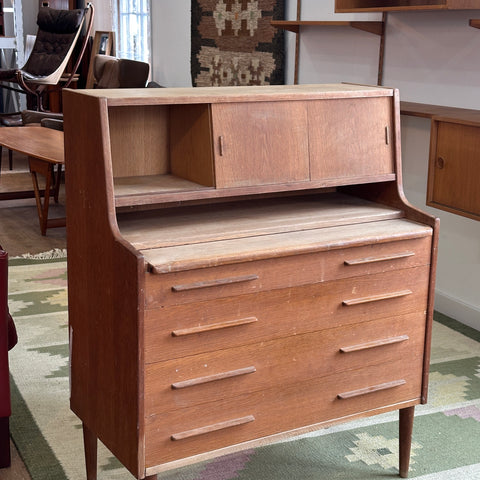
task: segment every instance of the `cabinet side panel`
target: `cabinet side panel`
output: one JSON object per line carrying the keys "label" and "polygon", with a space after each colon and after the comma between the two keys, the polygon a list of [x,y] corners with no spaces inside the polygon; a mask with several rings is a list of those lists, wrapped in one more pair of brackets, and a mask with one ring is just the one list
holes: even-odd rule
{"label": "cabinet side panel", "polygon": [[197,105],[170,106],[170,134],[171,156],[171,173],[182,178],[207,186],[215,186],[213,163],[212,137],[209,105],[201,104]]}
{"label": "cabinet side panel", "polygon": [[392,121],[392,98],[388,97],[374,98],[346,99],[309,102],[309,131],[312,180],[332,178],[364,177],[370,180],[377,175],[395,173],[394,164],[394,135]]}
{"label": "cabinet side panel", "polygon": [[270,102],[218,104],[212,106],[213,140],[215,155],[216,187],[220,188],[281,183],[309,180],[307,121],[305,102]]}
{"label": "cabinet side panel", "polygon": [[135,106],[135,108],[129,107],[109,107],[109,117],[113,173],[113,177],[124,177],[142,175],[155,175],[168,173],[169,163],[168,152],[169,148],[168,139],[168,107],[162,106]]}
{"label": "cabinet side panel", "polygon": [[107,107],[104,100],[66,91],[64,99],[66,167],[67,223],[69,333],[70,334],[71,408],[88,427],[118,458],[134,474],[143,469],[142,432],[143,425],[137,421],[143,409],[138,400],[143,388],[140,366],[143,356],[139,347],[139,330],[142,326],[143,312],[138,307],[138,292],[143,291],[143,259],[118,237],[116,225],[111,170]]}

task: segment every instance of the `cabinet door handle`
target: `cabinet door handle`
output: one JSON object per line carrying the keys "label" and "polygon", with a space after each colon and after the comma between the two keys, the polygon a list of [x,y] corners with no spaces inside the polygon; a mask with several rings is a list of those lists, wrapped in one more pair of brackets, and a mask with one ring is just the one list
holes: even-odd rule
{"label": "cabinet door handle", "polygon": [[256,372],[256,368],[253,366],[243,368],[226,372],[219,373],[178,382],[172,384],[171,387],[173,389],[181,389],[203,384],[221,380],[244,375],[250,374]]}
{"label": "cabinet door handle", "polygon": [[415,252],[411,251],[402,252],[372,257],[368,257],[349,260],[345,260],[344,263],[345,265],[350,266],[366,264],[385,261],[407,258],[415,255]]}
{"label": "cabinet door handle", "polygon": [[386,145],[389,145],[390,143],[390,130],[389,126],[385,126],[385,141]]}
{"label": "cabinet door handle", "polygon": [[224,138],[222,134],[218,139],[219,151],[219,155],[222,156],[224,155]]}
{"label": "cabinet door handle", "polygon": [[255,418],[252,414],[247,416],[220,422],[190,430],[177,433],[171,435],[171,440],[176,441],[193,437],[220,430],[249,423],[255,420]]}
{"label": "cabinet door handle", "polygon": [[443,169],[445,165],[445,161],[443,157],[438,157],[436,162],[437,166],[439,169]]}
{"label": "cabinet door handle", "polygon": [[246,282],[256,280],[260,277],[255,274],[251,275],[248,275],[236,277],[231,277],[227,278],[196,282],[188,284],[175,285],[171,287],[173,292],[178,292],[198,289],[231,284]]}
{"label": "cabinet door handle", "polygon": [[392,337],[381,339],[376,340],[364,343],[340,348],[339,351],[343,353],[348,353],[375,348],[381,346],[399,343],[403,342],[409,339],[408,335],[402,335],[400,336]]}
{"label": "cabinet door handle", "polygon": [[413,293],[411,290],[401,290],[401,291],[386,293],[387,294],[374,295],[366,297],[362,297],[351,299],[345,300],[341,303],[346,306],[351,306],[361,304],[368,303],[390,299],[397,298],[409,295]]}
{"label": "cabinet door handle", "polygon": [[171,332],[172,337],[178,337],[201,333],[211,331],[245,325],[257,322],[259,320],[255,317],[248,317],[246,318],[238,319],[211,324],[194,327],[187,328],[183,329],[178,329]]}
{"label": "cabinet door handle", "polygon": [[403,379],[376,385],[338,394],[337,397],[339,399],[347,399],[356,397],[372,393],[389,389],[397,387],[406,384],[406,380]]}

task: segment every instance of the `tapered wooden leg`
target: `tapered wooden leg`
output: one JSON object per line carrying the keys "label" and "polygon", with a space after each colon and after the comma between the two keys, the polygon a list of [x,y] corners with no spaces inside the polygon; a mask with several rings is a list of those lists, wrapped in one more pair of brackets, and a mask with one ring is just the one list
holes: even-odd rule
{"label": "tapered wooden leg", "polygon": [[83,431],[84,445],[86,468],[87,480],[97,480],[97,438],[95,434],[83,423]]}
{"label": "tapered wooden leg", "polygon": [[414,417],[414,406],[399,410],[399,462],[400,477],[404,478],[408,478],[412,437]]}
{"label": "tapered wooden leg", "polygon": [[11,462],[10,449],[9,421],[9,417],[0,417],[0,468],[9,467]]}

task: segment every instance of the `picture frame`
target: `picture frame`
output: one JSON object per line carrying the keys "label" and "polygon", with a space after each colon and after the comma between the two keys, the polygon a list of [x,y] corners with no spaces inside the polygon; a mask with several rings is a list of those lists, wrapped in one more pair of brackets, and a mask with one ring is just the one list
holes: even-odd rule
{"label": "picture frame", "polygon": [[96,31],[94,35],[88,72],[86,84],[86,88],[93,88],[94,86],[93,64],[95,55],[99,54],[106,55],[115,55],[115,45],[114,40],[115,40],[113,31]]}

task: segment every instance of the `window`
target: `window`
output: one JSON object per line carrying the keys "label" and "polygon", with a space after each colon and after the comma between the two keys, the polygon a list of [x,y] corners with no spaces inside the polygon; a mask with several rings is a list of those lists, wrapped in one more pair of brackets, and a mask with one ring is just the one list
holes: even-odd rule
{"label": "window", "polygon": [[138,60],[150,63],[150,0],[116,0],[116,31],[118,32],[117,45],[117,56],[121,58],[129,58],[134,60]]}

